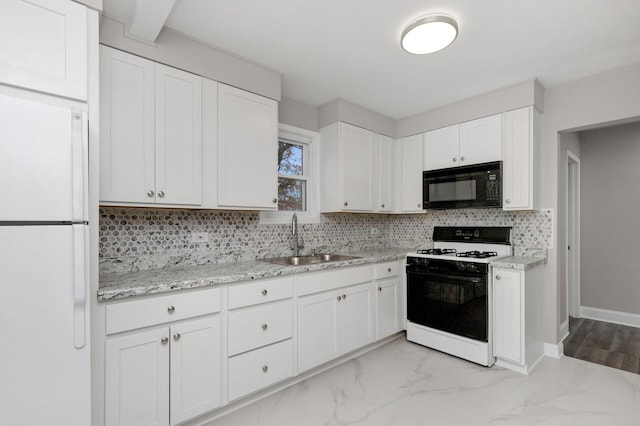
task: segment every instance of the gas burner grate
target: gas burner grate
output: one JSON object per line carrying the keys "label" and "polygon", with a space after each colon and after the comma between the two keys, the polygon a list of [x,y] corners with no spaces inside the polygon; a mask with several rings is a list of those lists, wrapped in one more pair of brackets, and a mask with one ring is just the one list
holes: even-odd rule
{"label": "gas burner grate", "polygon": [[498,256],[498,253],[493,251],[485,252],[487,251],[470,251],[466,252],[456,253],[457,258],[458,257],[475,258],[485,258],[494,257]]}
{"label": "gas burner grate", "polygon": [[457,250],[453,249],[445,249],[433,248],[435,249],[430,249],[418,250],[417,253],[419,254],[438,255],[455,254]]}

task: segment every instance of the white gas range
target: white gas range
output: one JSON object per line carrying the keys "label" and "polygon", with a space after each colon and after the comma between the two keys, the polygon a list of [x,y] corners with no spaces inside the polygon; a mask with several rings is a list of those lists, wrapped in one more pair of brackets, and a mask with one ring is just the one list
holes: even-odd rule
{"label": "white gas range", "polygon": [[407,254],[407,337],[410,341],[490,367],[495,361],[491,345],[491,297],[490,262],[500,258],[512,255],[511,227],[434,227],[434,248]]}

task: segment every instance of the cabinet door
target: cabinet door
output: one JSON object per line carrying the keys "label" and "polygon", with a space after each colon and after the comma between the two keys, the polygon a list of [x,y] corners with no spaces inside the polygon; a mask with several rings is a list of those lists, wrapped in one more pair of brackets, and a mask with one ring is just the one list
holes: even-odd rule
{"label": "cabinet door", "polygon": [[221,334],[220,316],[216,315],[211,317],[187,322],[172,326],[170,330],[171,338],[171,369],[170,412],[171,424],[175,425],[195,416],[219,407],[221,403]]}
{"label": "cabinet door", "polygon": [[393,175],[395,156],[394,141],[389,137],[381,135],[379,136],[378,175],[378,202],[377,211],[389,212],[393,210],[392,201],[393,188],[394,182]]}
{"label": "cabinet door", "polygon": [[199,76],[159,64],[155,64],[156,101],[155,106],[156,151],[155,158],[156,182],[156,199],[157,203],[200,205],[202,198],[202,146],[201,127],[202,111],[201,90],[202,80]]}
{"label": "cabinet door", "polygon": [[105,365],[105,426],[169,425],[169,328],[162,328],[117,338],[108,339],[106,343]]}
{"label": "cabinet door", "polygon": [[376,290],[375,294],[376,312],[376,340],[378,340],[400,331],[400,277],[396,277],[380,280],[375,282]]}
{"label": "cabinet door", "polygon": [[127,202],[150,203],[155,202],[155,169],[154,86],[154,65],[151,61],[100,45],[100,200],[108,202]]}
{"label": "cabinet door", "polygon": [[501,152],[502,148],[501,138],[502,132],[502,114],[494,115],[471,121],[460,124],[459,133],[460,140],[459,144],[460,148],[460,165],[465,165],[476,164],[495,161],[500,161],[502,158]]}
{"label": "cabinet door", "polygon": [[348,211],[374,211],[374,206],[373,194],[375,178],[374,170],[377,153],[376,136],[373,132],[354,126],[345,123],[341,123],[340,147],[341,151],[340,168],[342,179],[341,186],[342,190],[343,210]]}
{"label": "cabinet door", "polygon": [[423,134],[408,137],[403,139],[398,142],[401,155],[401,163],[400,172],[401,182],[399,190],[401,195],[401,212],[417,212],[423,210],[422,205],[423,191],[422,193],[423,179]]}
{"label": "cabinet door", "polygon": [[361,284],[348,287],[338,290],[342,298],[339,304],[340,321],[339,319],[340,350],[341,354],[347,353],[374,341],[374,307],[373,286],[371,282]]}
{"label": "cabinet door", "polygon": [[459,125],[456,124],[451,126],[431,131],[424,133],[424,170],[433,170],[450,167],[455,167],[459,165],[458,156],[459,158]]}
{"label": "cabinet door", "polygon": [[87,100],[87,8],[69,0],[4,0],[0,4],[0,79],[2,83],[66,97]]}
{"label": "cabinet door", "polygon": [[533,208],[533,179],[532,160],[533,154],[532,131],[532,106],[503,113],[503,125],[504,129],[503,140],[503,209],[508,210]]}
{"label": "cabinet door", "polygon": [[299,372],[307,370],[335,358],[340,355],[338,337],[338,291],[331,291],[298,298],[298,354]]}
{"label": "cabinet door", "polygon": [[524,330],[523,301],[523,294],[524,277],[523,272],[509,269],[493,269],[493,287],[494,337],[494,356],[519,363],[523,362],[523,334]]}
{"label": "cabinet door", "polygon": [[277,117],[277,102],[245,91],[219,83],[218,97],[218,205],[222,207],[239,207],[272,210],[277,209],[277,156],[278,140]]}

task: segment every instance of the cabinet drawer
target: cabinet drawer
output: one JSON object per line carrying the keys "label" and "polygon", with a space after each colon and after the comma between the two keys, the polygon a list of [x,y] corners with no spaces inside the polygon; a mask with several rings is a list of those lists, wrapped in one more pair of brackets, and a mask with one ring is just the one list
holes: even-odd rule
{"label": "cabinet drawer", "polygon": [[293,376],[293,341],[290,339],[285,341],[246,353],[229,359],[228,368],[228,397],[230,401],[241,397],[275,383]]}
{"label": "cabinet drawer", "polygon": [[277,278],[279,279],[263,280],[249,283],[230,286],[228,290],[228,304],[230,309],[254,305],[261,303],[274,301],[292,297],[293,293],[293,278]]}
{"label": "cabinet drawer", "polygon": [[298,295],[301,296],[361,283],[365,282],[369,282],[373,280],[373,265],[367,265],[350,268],[341,268],[333,270],[301,275],[297,280],[298,284]]}
{"label": "cabinet drawer", "polygon": [[230,356],[292,337],[293,333],[293,300],[287,300],[278,302],[229,312],[228,321],[228,352]]}
{"label": "cabinet drawer", "polygon": [[214,313],[220,311],[220,288],[201,290],[156,297],[147,299],[110,304],[106,306],[106,333],[111,334],[197,316]]}
{"label": "cabinet drawer", "polygon": [[375,279],[382,279],[390,277],[400,275],[400,261],[394,261],[392,262],[388,262],[377,264],[375,266]]}

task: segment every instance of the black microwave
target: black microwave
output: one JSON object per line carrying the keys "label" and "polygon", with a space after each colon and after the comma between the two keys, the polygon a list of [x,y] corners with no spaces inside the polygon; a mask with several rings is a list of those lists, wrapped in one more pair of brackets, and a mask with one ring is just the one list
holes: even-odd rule
{"label": "black microwave", "polygon": [[502,161],[472,165],[428,171],[423,171],[423,208],[428,209],[486,208],[502,208]]}

